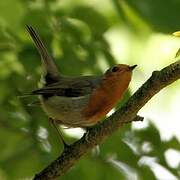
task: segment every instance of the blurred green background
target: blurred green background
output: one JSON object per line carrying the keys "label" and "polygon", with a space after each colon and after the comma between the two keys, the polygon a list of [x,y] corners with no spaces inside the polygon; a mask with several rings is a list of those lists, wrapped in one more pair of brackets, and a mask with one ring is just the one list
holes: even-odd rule
{"label": "blurred green background", "polygon": [[[28,106],[31,102],[36,101],[37,97],[19,98],[19,96],[36,88],[41,74],[40,58],[25,28],[26,24],[32,25],[39,32],[56,61],[61,72],[67,75],[101,74],[109,67],[117,63],[138,64],[138,68],[135,70],[129,90],[125,95],[123,100],[118,104],[119,108],[128,98],[151,74],[153,70],[158,70],[175,61],[174,57],[180,45],[180,39],[172,36],[172,32],[180,30],[180,0],[165,1],[161,0],[106,0],[75,0],[7,0],[0,2],[0,179],[5,180],[30,179],[38,172],[56,158],[62,150],[62,146],[57,139],[57,135],[49,124],[47,117],[39,106]],[[66,180],[70,179],[89,180],[145,180],[150,179],[175,180],[180,178],[180,145],[179,141],[180,135],[179,121],[180,113],[179,109],[180,103],[179,83],[178,81],[158,94],[143,108],[139,114],[145,117],[144,122],[136,122],[126,125],[91,152],[86,155],[61,179]],[[83,133],[81,129],[63,130],[66,141],[70,143],[80,138]]]}

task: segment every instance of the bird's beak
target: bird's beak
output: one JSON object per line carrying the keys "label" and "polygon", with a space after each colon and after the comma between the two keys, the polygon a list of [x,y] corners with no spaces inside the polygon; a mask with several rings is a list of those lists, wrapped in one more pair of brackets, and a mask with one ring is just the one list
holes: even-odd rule
{"label": "bird's beak", "polygon": [[129,67],[131,71],[138,65],[134,65]]}

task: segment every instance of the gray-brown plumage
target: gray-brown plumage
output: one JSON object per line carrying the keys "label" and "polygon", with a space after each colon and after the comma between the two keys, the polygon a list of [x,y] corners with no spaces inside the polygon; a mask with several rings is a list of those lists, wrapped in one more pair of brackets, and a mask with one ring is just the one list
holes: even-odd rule
{"label": "gray-brown plumage", "polygon": [[42,88],[32,91],[31,95],[39,95],[41,104],[44,110],[50,118],[54,119],[58,123],[63,124],[69,127],[84,127],[91,126],[95,124],[110,111],[121,97],[124,92],[127,88],[131,79],[132,71],[136,66],[129,66],[124,64],[120,64],[113,67],[106,71],[106,73],[100,76],[85,76],[73,77],[65,76],[59,73],[57,68],[53,59],[49,54],[45,46],[39,36],[31,26],[27,26],[28,31],[36,46],[41,56],[44,71],[43,75],[44,79],[44,83]]}

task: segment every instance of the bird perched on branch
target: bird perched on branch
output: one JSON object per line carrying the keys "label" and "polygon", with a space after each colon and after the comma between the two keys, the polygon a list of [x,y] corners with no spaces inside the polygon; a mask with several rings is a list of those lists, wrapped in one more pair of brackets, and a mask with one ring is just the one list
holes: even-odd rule
{"label": "bird perched on branch", "polygon": [[[108,69],[103,75],[97,76],[79,76],[75,77],[65,76],[60,73],[59,72],[55,63],[53,59],[48,52],[44,44],[35,30],[31,26],[27,26],[28,31],[41,57],[43,69],[43,75],[44,83],[42,87],[36,90],[32,91],[31,95],[38,95],[43,109],[52,121],[54,125],[58,124],[67,126],[68,127],[81,127],[83,128],[92,126],[98,123],[116,104],[120,99],[127,88],[131,80],[132,71],[137,65],[130,66],[123,64],[118,64]],[[66,144],[64,141],[61,136],[61,139],[66,146]]]}

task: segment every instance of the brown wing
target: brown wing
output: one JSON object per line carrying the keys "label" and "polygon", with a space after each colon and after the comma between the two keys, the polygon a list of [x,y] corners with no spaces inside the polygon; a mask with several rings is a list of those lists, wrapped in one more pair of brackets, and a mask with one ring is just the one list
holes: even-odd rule
{"label": "brown wing", "polygon": [[34,90],[32,93],[32,95],[42,95],[45,97],[50,97],[55,95],[58,96],[73,97],[77,97],[87,95],[92,93],[93,89],[95,89],[99,84],[101,80],[101,77],[93,76],[80,76],[82,77],[77,77],[73,78],[67,77],[63,79],[62,78],[59,82],[48,85],[40,89]]}

